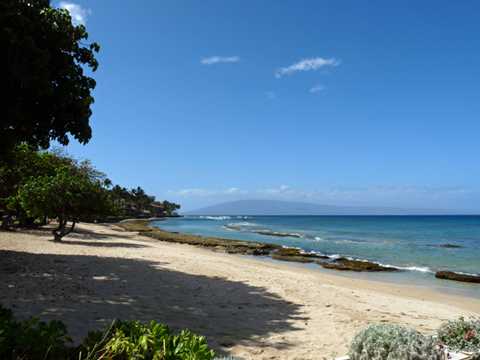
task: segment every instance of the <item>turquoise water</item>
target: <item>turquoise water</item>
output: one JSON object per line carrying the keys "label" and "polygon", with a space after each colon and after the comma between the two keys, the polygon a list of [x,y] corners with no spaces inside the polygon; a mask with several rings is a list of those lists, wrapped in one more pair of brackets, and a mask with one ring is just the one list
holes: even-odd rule
{"label": "turquoise water", "polygon": [[[402,270],[395,273],[347,273],[324,269],[316,264],[297,265],[323,271],[348,276],[372,279],[377,281],[406,284],[425,287],[440,291],[480,298],[480,284],[461,283],[434,278],[435,272],[443,270],[454,271],[467,274],[480,275],[480,216],[189,216],[181,218],[172,218],[167,221],[151,223],[161,229],[169,231],[221,238],[273,243],[285,246],[299,248],[306,252],[328,255],[333,258],[340,257],[371,261],[388,266],[393,266]],[[259,231],[297,235],[301,237],[284,237],[268,236],[255,233]],[[446,244],[459,246],[457,248],[441,247]],[[229,230],[228,226],[238,228]]]}

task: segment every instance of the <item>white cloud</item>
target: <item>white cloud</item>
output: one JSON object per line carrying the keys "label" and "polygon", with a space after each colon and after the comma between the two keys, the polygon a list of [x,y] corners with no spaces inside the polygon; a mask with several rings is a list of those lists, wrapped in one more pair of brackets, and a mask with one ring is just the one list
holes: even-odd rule
{"label": "white cloud", "polygon": [[85,25],[87,19],[86,18],[87,13],[91,15],[91,11],[83,9],[80,5],[68,2],[60,2],[59,7],[59,8],[68,10],[70,14],[72,19],[72,23],[75,25],[81,24]]}
{"label": "white cloud", "polygon": [[269,99],[271,99],[275,98],[275,93],[271,91],[268,91],[263,94]]}
{"label": "white cloud", "polygon": [[311,89],[310,88],[310,92],[318,92],[323,90],[326,88],[322,85],[320,84],[316,86]]}
{"label": "white cloud", "polygon": [[206,65],[210,65],[215,63],[224,62],[239,62],[240,60],[241,59],[237,56],[229,57],[225,57],[213,56],[209,58],[205,58],[201,60],[201,64]]}
{"label": "white cloud", "polygon": [[342,60],[332,59],[325,59],[318,57],[317,58],[303,59],[297,63],[293,64],[288,67],[279,69],[275,72],[275,76],[278,78],[285,74],[291,74],[295,72],[301,71],[316,70],[322,67],[327,65],[336,66],[340,64]]}
{"label": "white cloud", "polygon": [[245,195],[249,193],[248,190],[241,190],[237,188],[231,188],[229,189],[212,190],[210,189],[185,189],[176,191],[170,190],[166,194],[171,196],[190,197],[205,197],[228,196],[232,196]]}

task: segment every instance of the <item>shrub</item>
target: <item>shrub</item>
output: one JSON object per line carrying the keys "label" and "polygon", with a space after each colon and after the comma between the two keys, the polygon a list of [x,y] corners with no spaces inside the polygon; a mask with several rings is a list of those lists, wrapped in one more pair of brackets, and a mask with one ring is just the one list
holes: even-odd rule
{"label": "shrub", "polygon": [[208,350],[208,346],[205,342],[205,337],[192,334],[188,329],[184,330],[178,335],[172,336],[173,329],[163,324],[158,324],[152,321],[149,326],[141,324],[137,321],[126,322],[118,319],[111,327],[106,337],[108,341],[105,345],[98,350],[94,349],[90,352],[89,359],[106,358],[132,359],[141,358],[147,360],[151,359],[192,360],[210,360],[214,358],[215,354],[212,350]]}
{"label": "shrub", "polygon": [[163,324],[158,324],[152,321],[149,326],[136,321],[127,322],[120,320],[114,322],[105,336],[100,331],[94,332],[89,332],[82,345],[75,347],[65,346],[64,339],[72,341],[65,325],[59,321],[52,321],[48,324],[40,321],[38,318],[30,317],[21,324],[13,320],[13,313],[10,309],[4,308],[0,304],[0,360],[14,359],[45,360],[51,359],[60,360],[74,359],[79,360],[114,359],[122,360],[130,359],[201,360],[212,360],[215,356],[214,350],[209,350],[204,336],[196,336],[187,329],[176,335],[172,335],[173,329]]}
{"label": "shrub", "polygon": [[365,326],[362,330],[355,335],[350,345],[348,354],[351,360],[439,360],[443,359],[443,353],[430,338],[424,336],[413,330],[394,325],[380,324],[370,324]]}
{"label": "shrub", "polygon": [[438,334],[438,341],[442,344],[453,350],[458,351],[460,350],[472,352],[476,352],[480,351],[480,317],[478,318],[470,317],[470,320],[466,321],[463,316],[458,319],[459,320],[449,321],[443,324],[435,330]]}
{"label": "shrub", "polygon": [[0,305],[0,354],[1,358],[9,359],[17,357],[21,359],[26,358],[34,360],[35,359],[67,359],[76,353],[76,348],[65,346],[64,339],[71,341],[70,335],[68,335],[66,326],[60,321],[52,321],[48,324],[35,317],[31,316],[21,324],[13,320],[13,312],[9,309],[5,308]]}

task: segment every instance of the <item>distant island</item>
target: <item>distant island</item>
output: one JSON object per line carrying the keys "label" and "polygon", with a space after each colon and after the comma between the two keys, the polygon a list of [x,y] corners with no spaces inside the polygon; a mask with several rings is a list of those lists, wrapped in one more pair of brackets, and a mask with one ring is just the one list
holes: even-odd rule
{"label": "distant island", "polygon": [[211,206],[205,207],[191,211],[183,212],[182,215],[250,215],[267,215],[278,216],[282,215],[291,216],[310,215],[341,216],[354,215],[358,216],[375,215],[395,215],[399,216],[404,215],[476,215],[472,212],[454,210],[434,209],[368,206],[338,206],[300,202],[294,202],[271,200],[240,200],[234,201],[226,202]]}

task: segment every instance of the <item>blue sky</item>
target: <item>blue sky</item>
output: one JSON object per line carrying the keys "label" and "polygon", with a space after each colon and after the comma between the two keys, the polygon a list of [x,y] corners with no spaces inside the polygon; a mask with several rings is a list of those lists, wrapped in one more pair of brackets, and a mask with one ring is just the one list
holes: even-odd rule
{"label": "blue sky", "polygon": [[93,75],[97,82],[90,122],[94,135],[86,147],[72,141],[67,150],[77,157],[88,158],[116,184],[129,188],[140,186],[148,193],[180,204],[185,211],[226,201],[245,199],[271,199],[337,205],[363,205],[458,209],[480,211],[480,1],[342,1],[287,1],[231,0],[173,1],[76,0],[52,5],[69,8],[76,21],[85,23],[90,41],[100,42],[99,69]]}

